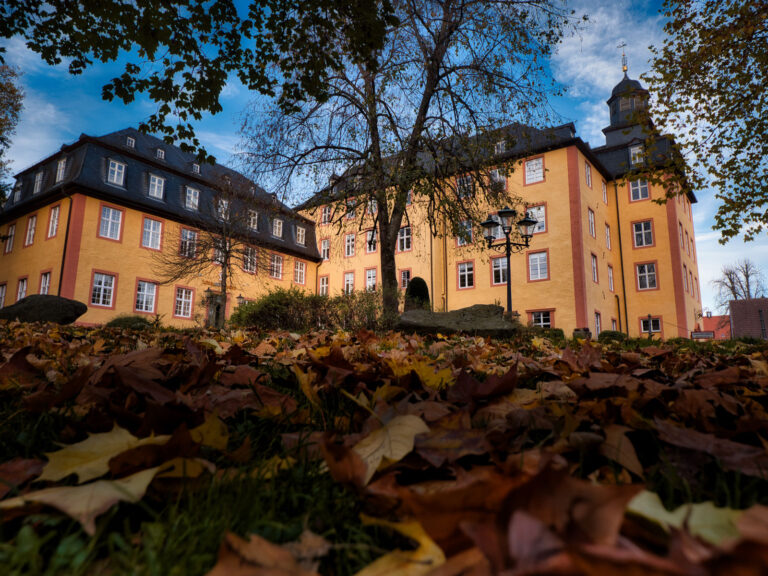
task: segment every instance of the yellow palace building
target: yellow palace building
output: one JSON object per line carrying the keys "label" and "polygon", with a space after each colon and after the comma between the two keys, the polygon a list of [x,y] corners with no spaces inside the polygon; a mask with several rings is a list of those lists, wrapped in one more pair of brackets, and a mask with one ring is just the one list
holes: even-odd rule
{"label": "yellow palace building", "polygon": [[[630,172],[657,158],[645,150],[646,128],[634,120],[646,106],[648,94],[638,82],[625,75],[607,102],[610,112],[610,125],[604,129],[606,145],[593,149],[576,135],[573,123],[542,131],[529,129],[524,149],[504,148],[504,129],[498,130],[499,145],[494,148],[498,162],[514,162],[516,168],[501,182],[512,197],[521,197],[538,223],[528,249],[512,256],[508,271],[505,256],[485,248],[482,229],[467,222],[460,223],[467,233],[461,236],[449,235],[447,222],[436,236],[431,233],[424,206],[416,199],[408,207],[407,223],[400,230],[396,252],[397,273],[402,290],[416,276],[423,278],[429,287],[433,310],[453,310],[480,303],[506,303],[507,274],[511,272],[512,308],[523,321],[537,326],[562,328],[569,335],[574,328],[589,328],[594,335],[605,329],[624,331],[633,336],[652,334],[659,337],[689,336],[699,325],[701,302],[692,213],[695,196],[690,192],[664,204],[652,202],[665,196],[664,190],[646,180],[627,177]],[[314,221],[322,261],[317,269],[318,291],[324,294],[375,288],[380,280],[378,245],[370,242],[375,214],[353,214],[339,227],[333,216],[335,206],[324,199],[333,197],[333,185],[298,208]],[[669,153],[670,140],[662,139],[652,154]],[[456,174],[455,190],[467,187],[469,175]]]}
{"label": "yellow palace building", "polygon": [[[16,176],[16,186],[0,213],[0,306],[7,306],[30,294],[55,294],[87,303],[88,310],[79,322],[98,325],[120,314],[162,315],[164,323],[185,327],[229,316],[240,296],[251,300],[280,285],[325,294],[377,288],[381,280],[378,246],[372,240],[373,217],[369,213],[333,223],[333,208],[320,193],[294,211],[236,172],[218,165],[198,164],[194,157],[156,138],[128,129],[99,137],[84,136]],[[611,114],[604,147],[593,148],[576,136],[573,124],[536,131],[524,149],[496,147],[498,162],[514,162],[515,168],[501,183],[512,197],[521,197],[538,222],[528,249],[512,256],[510,271],[503,255],[485,249],[481,230],[467,221],[460,224],[467,234],[453,237],[447,223],[433,236],[418,197],[408,208],[408,218],[398,237],[396,263],[401,289],[417,276],[426,280],[434,310],[452,310],[479,303],[505,303],[507,275],[511,277],[512,307],[526,323],[570,331],[587,326],[595,334],[607,329],[664,337],[687,336],[698,327],[701,305],[692,212],[696,197],[690,192],[664,204],[654,203],[665,191],[645,180],[626,177],[631,171],[655,159],[645,152],[645,127],[632,119],[646,107],[648,92],[625,75],[607,102]],[[158,255],[179,254],[193,256],[210,219],[222,216],[222,182],[233,180],[248,190],[248,205],[227,207],[245,222],[245,248],[239,253],[226,303],[220,296],[220,273],[215,269],[166,283],[158,267]],[[653,154],[669,152],[669,141],[663,139]],[[457,190],[468,183],[456,181]]]}

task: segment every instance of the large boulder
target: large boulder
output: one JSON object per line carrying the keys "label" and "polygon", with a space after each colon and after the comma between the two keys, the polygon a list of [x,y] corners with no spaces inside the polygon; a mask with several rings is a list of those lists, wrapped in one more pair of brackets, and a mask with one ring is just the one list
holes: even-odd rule
{"label": "large boulder", "polygon": [[449,312],[433,312],[426,310],[408,310],[401,315],[397,328],[404,331],[432,334],[440,333],[444,334],[465,333],[482,336],[505,337],[512,337],[517,331],[520,326],[507,320],[503,316],[504,309],[500,306],[479,304]]}
{"label": "large boulder", "polygon": [[0,309],[0,319],[17,320],[24,322],[52,322],[62,324],[69,324],[75,321],[87,311],[87,306],[83,303],[78,301],[52,295],[30,295],[12,305]]}

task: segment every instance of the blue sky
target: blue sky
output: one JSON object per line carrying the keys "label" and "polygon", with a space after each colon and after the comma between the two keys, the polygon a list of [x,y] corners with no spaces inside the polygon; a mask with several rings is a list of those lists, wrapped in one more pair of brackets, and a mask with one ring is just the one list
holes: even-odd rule
{"label": "blue sky", "polygon": [[[626,42],[630,77],[637,78],[649,68],[649,45],[660,45],[663,40],[663,18],[659,15],[660,1],[640,0],[575,0],[570,5],[579,13],[588,13],[591,23],[581,35],[566,39],[552,61],[552,71],[556,80],[568,87],[568,95],[552,103],[565,122],[575,122],[579,136],[594,147],[605,143],[601,129],[608,124],[608,109],[605,103],[613,87],[622,78],[619,43]],[[98,64],[79,76],[70,76],[64,64],[53,67],[47,66],[17,38],[6,43],[8,63],[19,67],[23,73],[22,84],[26,95],[21,119],[9,153],[12,171],[18,172],[59,149],[62,144],[75,141],[81,133],[101,135],[129,126],[136,126],[154,111],[154,105],[142,98],[127,106],[120,101],[108,102],[101,100],[101,87],[122,70],[117,64]],[[746,256],[753,260],[768,274],[768,239],[765,232],[755,242],[745,243],[736,238],[724,246],[718,244],[719,232],[711,230],[717,203],[712,192],[706,189],[696,191],[699,202],[694,208],[698,261],[704,308],[714,308],[714,295],[710,282],[719,275],[721,267]],[[215,116],[208,115],[195,125],[197,134],[206,149],[224,163],[232,160],[239,140],[240,115],[253,96],[236,80],[227,85],[221,99],[223,111]]]}

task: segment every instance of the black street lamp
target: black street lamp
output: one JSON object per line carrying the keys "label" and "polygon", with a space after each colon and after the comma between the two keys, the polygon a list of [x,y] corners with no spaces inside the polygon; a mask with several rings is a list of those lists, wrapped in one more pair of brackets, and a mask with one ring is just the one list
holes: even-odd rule
{"label": "black street lamp", "polygon": [[[519,221],[514,222],[518,215],[517,211],[508,207],[498,210],[498,220],[494,220],[491,214],[481,225],[485,231],[484,235],[488,248],[506,253],[507,281],[507,311],[511,316],[511,270],[510,255],[514,252],[519,252],[528,247],[538,221],[526,212]],[[516,223],[523,242],[514,242],[509,238]],[[494,235],[493,230],[500,225],[504,235],[504,242],[494,243],[497,239]]]}

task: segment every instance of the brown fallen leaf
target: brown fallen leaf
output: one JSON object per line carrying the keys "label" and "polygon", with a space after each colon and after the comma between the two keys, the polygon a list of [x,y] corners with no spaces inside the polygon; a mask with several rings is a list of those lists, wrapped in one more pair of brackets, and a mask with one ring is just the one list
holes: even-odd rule
{"label": "brown fallen leaf", "polygon": [[644,470],[638,458],[634,447],[632,443],[626,435],[632,429],[624,426],[616,425],[608,425],[604,430],[606,437],[600,448],[600,453],[606,457],[618,463],[631,472],[643,479]]}
{"label": "brown fallen leaf", "polygon": [[39,475],[43,470],[45,462],[38,459],[15,458],[0,465],[0,499],[6,496],[10,491],[19,487],[29,480]]}
{"label": "brown fallen leaf", "polygon": [[150,483],[160,469],[155,467],[118,480],[99,480],[85,485],[54,487],[32,492],[0,502],[0,510],[7,510],[24,506],[31,503],[45,504],[56,508],[80,522],[86,534],[95,535],[95,518],[108,510],[119,501],[138,502],[144,495]]}
{"label": "brown fallen leaf", "polygon": [[272,543],[258,535],[252,534],[246,540],[229,531],[225,536],[220,548],[218,562],[206,576],[318,576],[316,572],[304,570],[294,558],[288,549]]}

